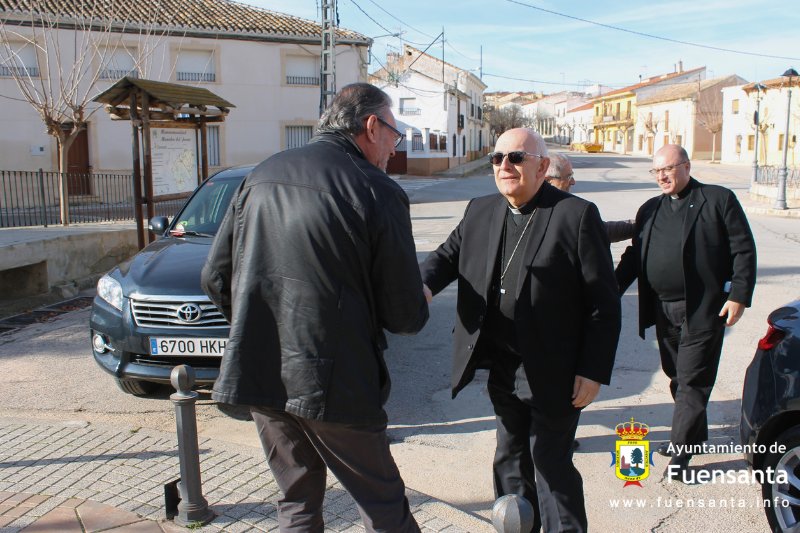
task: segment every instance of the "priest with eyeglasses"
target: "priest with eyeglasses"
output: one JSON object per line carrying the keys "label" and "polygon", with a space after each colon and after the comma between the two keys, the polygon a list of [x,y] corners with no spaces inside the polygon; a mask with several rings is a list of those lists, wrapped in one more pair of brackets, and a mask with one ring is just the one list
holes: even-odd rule
{"label": "priest with eyeglasses", "polygon": [[444,243],[428,256],[421,268],[425,288],[435,295],[456,279],[458,287],[452,382],[453,397],[473,379],[478,368],[489,368],[488,391],[496,416],[497,429],[493,476],[496,497],[511,495],[522,496],[534,506],[534,530],[582,532],[587,530],[582,479],[573,462],[573,442],[582,410],[596,398],[601,385],[610,381],[620,329],[620,302],[606,233],[595,204],[554,188],[544,180],[550,159],[543,139],[533,130],[518,128],[502,133],[490,158],[498,193],[470,200],[462,220]]}

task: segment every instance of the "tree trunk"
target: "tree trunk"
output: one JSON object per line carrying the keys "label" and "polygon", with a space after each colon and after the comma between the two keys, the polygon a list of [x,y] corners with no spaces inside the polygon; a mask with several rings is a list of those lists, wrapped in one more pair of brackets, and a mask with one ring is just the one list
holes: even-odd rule
{"label": "tree trunk", "polygon": [[712,157],[711,162],[715,162],[715,155],[716,147],[715,149],[716,143],[716,132],[712,134]]}
{"label": "tree trunk", "polygon": [[64,132],[60,132],[56,137],[58,146],[59,158],[59,177],[58,181],[59,191],[60,218],[63,226],[69,226],[69,213],[68,180],[67,172],[68,168],[68,154],[71,138]]}

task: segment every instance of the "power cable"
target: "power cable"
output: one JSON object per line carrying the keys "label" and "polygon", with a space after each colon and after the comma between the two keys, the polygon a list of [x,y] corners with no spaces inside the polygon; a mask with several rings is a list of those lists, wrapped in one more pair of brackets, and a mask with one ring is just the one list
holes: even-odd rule
{"label": "power cable", "polygon": [[800,60],[800,58],[793,57],[779,56],[744,51],[712,46],[689,42],[650,34],[615,26],[597,22],[539,7],[516,0],[505,0],[508,2],[540,11],[570,19],[614,30],[654,39],[690,46],[737,54],[776,59],[782,59],[796,61]]}
{"label": "power cable", "polygon": [[390,34],[397,33],[390,30],[384,26],[367,13],[359,4],[354,1],[356,0],[350,0],[351,3],[369,19],[378,26],[385,31]]}
{"label": "power cable", "polygon": [[373,0],[367,0],[380,9],[392,18],[411,29],[424,36],[430,38],[434,38],[433,36],[413,27],[409,24],[401,20],[397,17],[392,14]]}

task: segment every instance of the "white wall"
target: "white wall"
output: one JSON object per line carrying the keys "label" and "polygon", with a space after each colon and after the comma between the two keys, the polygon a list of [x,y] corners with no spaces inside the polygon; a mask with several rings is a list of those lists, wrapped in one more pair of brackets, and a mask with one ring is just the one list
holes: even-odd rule
{"label": "white wall", "polygon": [[[222,166],[257,162],[285,148],[282,130],[288,124],[315,124],[319,117],[319,86],[286,86],[282,65],[288,54],[309,54],[318,58],[320,45],[260,42],[236,40],[169,37],[155,45],[148,71],[140,77],[175,82],[174,67],[178,51],[182,49],[212,49],[216,55],[216,82],[186,84],[206,88],[235,105],[222,126],[220,137]],[[57,170],[56,142],[45,131],[40,117],[28,103],[3,98],[3,113],[0,117],[0,170]],[[131,167],[131,126],[129,121],[112,121],[101,108],[90,118],[89,133],[90,164],[95,172],[128,172]],[[366,80],[366,48],[339,44],[336,57],[337,89],[353,82]],[[71,66],[75,57],[71,52],[73,31],[57,30],[63,62]],[[19,91],[12,78],[0,78],[0,95],[19,99]],[[100,80],[90,94],[92,98],[112,85],[112,81]],[[31,145],[45,145],[46,156],[31,156]],[[125,35],[124,40],[135,47],[137,37]],[[40,68],[45,65],[40,57]]]}

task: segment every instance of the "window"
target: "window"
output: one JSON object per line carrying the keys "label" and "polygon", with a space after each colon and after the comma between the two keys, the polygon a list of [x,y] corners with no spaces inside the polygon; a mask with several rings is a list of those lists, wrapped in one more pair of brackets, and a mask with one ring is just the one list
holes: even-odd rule
{"label": "window", "polygon": [[664,128],[665,130],[669,130],[669,111],[665,111],[664,114]]}
{"label": "window", "polygon": [[669,135],[664,135],[663,140],[664,145],[670,144]]}
{"label": "window", "polygon": [[135,78],[138,78],[138,71],[135,65],[135,50],[120,47],[112,50],[107,50],[103,63],[99,73],[99,78],[107,80],[117,80],[127,76]]}
{"label": "window", "polygon": [[447,151],[447,139],[446,134],[442,133],[439,137],[439,150],[445,152]]}
{"label": "window", "polygon": [[676,137],[675,144],[682,146],[682,135],[677,135]]}
{"label": "window", "polygon": [[285,130],[286,136],[286,148],[289,149],[304,146],[310,140],[313,135],[313,126],[286,126]]}
{"label": "window", "polygon": [[737,134],[735,142],[735,153],[737,154],[741,154],[742,140],[742,136]]}
{"label": "window", "polygon": [[421,115],[421,110],[417,107],[416,98],[400,98],[400,104],[399,111],[400,115]]}
{"label": "window", "polygon": [[429,136],[429,147],[430,151],[439,151],[439,135],[435,133],[430,133]]}
{"label": "window", "polygon": [[778,150],[782,150],[784,145],[784,141],[785,135],[784,133],[780,133],[778,136],[778,144],[777,146]]}
{"label": "window", "polygon": [[739,112],[739,99],[733,99],[732,102],[732,113],[734,114],[738,114]]}
{"label": "window", "polygon": [[285,68],[286,84],[291,85],[320,85],[318,59],[313,56],[287,56]]}
{"label": "window", "polygon": [[422,133],[413,133],[412,138],[412,151],[419,152],[424,151],[422,140]]}
{"label": "window", "polygon": [[216,125],[206,125],[206,151],[208,159],[208,165],[214,167],[221,166],[220,151],[220,126]]}
{"label": "window", "polygon": [[753,151],[754,149],[755,140],[755,136],[753,135],[748,135],[748,151]]}
{"label": "window", "polygon": [[38,62],[35,48],[32,44],[22,43],[8,43],[4,47],[3,54],[0,58],[0,77],[10,77],[14,76],[27,77],[38,77],[39,73]]}
{"label": "window", "polygon": [[638,137],[638,151],[642,151],[643,150],[643,146],[644,136],[640,134]]}
{"label": "window", "polygon": [[201,82],[212,82],[216,81],[214,53],[209,50],[181,50],[178,56],[176,66],[176,81]]}
{"label": "window", "polygon": [[629,100],[626,105],[626,118],[629,119],[631,118],[631,112],[632,102]]}
{"label": "window", "polygon": [[456,155],[457,145],[457,139],[456,134],[453,134],[452,137],[452,155],[454,158],[457,154]]}

